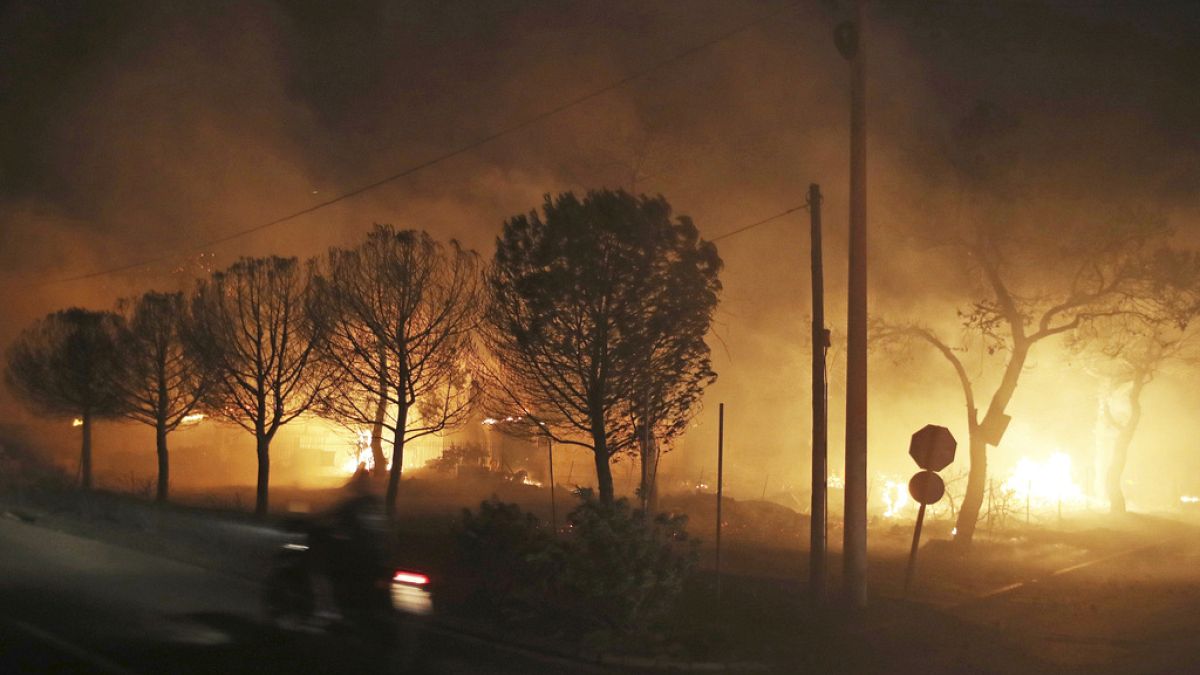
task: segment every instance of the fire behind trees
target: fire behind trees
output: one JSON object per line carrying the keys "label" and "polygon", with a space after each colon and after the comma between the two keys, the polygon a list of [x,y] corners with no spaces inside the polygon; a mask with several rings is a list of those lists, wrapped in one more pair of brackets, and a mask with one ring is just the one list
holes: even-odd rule
{"label": "fire behind trees", "polygon": [[310,410],[330,380],[315,352],[325,338],[311,315],[307,300],[312,275],[293,258],[243,258],[227,269],[198,284],[192,300],[192,328],[188,333],[199,363],[217,379],[207,398],[207,407],[213,414],[238,425],[255,435],[258,464],[255,513],[264,516],[268,508],[270,465],[270,443],[280,428]]}
{"label": "fire behind trees", "polygon": [[188,313],[187,301],[182,293],[151,292],[119,302],[118,307],[124,318],[120,338],[121,373],[114,383],[121,398],[121,416],[155,427],[157,474],[156,501],[167,501],[169,489],[169,466],[168,435],[198,410],[214,381],[212,373],[199,362],[194,351],[186,344]]}
{"label": "fire behind trees", "polygon": [[[664,198],[635,197],[623,191],[591,191],[581,200],[569,192],[546,200],[541,210],[506,221],[488,278],[490,294],[483,337],[495,358],[488,386],[497,410],[514,411],[529,418],[556,441],[581,446],[593,451],[600,500],[613,500],[612,457],[641,445],[645,473],[655,458],[655,443],[670,444],[697,412],[704,387],[715,379],[705,341],[721,287],[717,276],[722,264],[713,245],[701,239],[689,217],[674,218]],[[643,479],[643,497],[652,494],[648,481]]]}
{"label": "fire behind trees", "polygon": [[389,225],[377,225],[362,245],[353,249],[333,249],[327,254],[310,300],[323,329],[319,355],[331,372],[330,386],[321,392],[317,413],[342,423],[371,427],[373,459],[376,470],[383,471],[382,432],[386,428],[391,438],[392,453],[386,500],[388,512],[393,514],[402,472],[405,443],[464,423],[470,411],[476,389],[468,368],[474,363],[472,338],[480,303],[481,277],[477,254],[462,249],[455,241],[443,246],[422,231],[397,231]]}
{"label": "fire behind trees", "polygon": [[[973,193],[976,205],[964,218],[960,210],[954,223],[939,222],[930,237],[952,252],[951,273],[967,281],[958,315],[962,331],[960,340],[941,335],[922,318],[875,316],[873,337],[877,344],[895,344],[897,340],[913,340],[932,346],[953,369],[964,398],[970,465],[967,486],[956,524],[958,543],[971,544],[986,490],[988,447],[999,445],[1010,419],[1006,411],[1037,344],[1064,337],[1077,348],[1101,336],[1094,328],[1118,320],[1149,326],[1185,325],[1196,312],[1197,260],[1192,252],[1172,249],[1172,232],[1163,218],[1140,212],[1121,213],[1102,221],[1065,216],[1051,223],[1033,219],[1021,207],[1020,195],[1033,188],[1011,160],[1018,151],[1013,135],[1021,126],[1020,118],[995,104],[980,102],[959,121],[950,159],[961,190]],[[964,362],[967,351],[1003,359],[998,381],[983,382],[971,376]]]}
{"label": "fire behind trees", "polygon": [[[10,353],[8,379],[38,411],[84,417],[83,481],[90,485],[90,431],[93,417],[126,416],[156,427],[160,501],[168,497],[167,435],[190,414],[201,413],[241,426],[255,436],[258,463],[255,512],[264,515],[269,507],[270,444],[280,428],[303,414],[316,414],[352,427],[371,427],[374,462],[383,467],[385,430],[392,449],[387,501],[393,511],[400,482],[405,442],[463,424],[484,391],[490,404],[537,421],[536,432],[594,450],[601,499],[614,497],[610,461],[617,452],[639,452],[645,465],[641,493],[652,500],[656,457],[680,435],[698,410],[705,387],[715,379],[705,341],[720,291],[720,258],[687,217],[673,217],[667,200],[599,190],[581,200],[568,193],[545,203],[543,215],[518,216],[506,223],[491,271],[486,274],[475,253],[420,232],[378,225],[358,247],[332,250],[322,259],[305,265],[293,258],[245,258],[197,283],[191,297],[151,292],[119,304],[125,315],[71,310],[52,315],[32,328]],[[491,351],[480,359],[477,338]]]}

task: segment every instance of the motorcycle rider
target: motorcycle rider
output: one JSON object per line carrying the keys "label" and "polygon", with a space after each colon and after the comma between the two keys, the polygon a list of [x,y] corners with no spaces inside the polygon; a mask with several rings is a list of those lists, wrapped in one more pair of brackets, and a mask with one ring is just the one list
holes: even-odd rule
{"label": "motorcycle rider", "polygon": [[328,510],[318,515],[313,527],[312,546],[316,568],[313,578],[319,614],[330,620],[341,620],[347,613],[368,608],[374,593],[378,593],[376,586],[380,572],[386,565],[386,517],[382,501],[373,491],[369,473],[361,463],[354,475],[344,486],[342,497]]}

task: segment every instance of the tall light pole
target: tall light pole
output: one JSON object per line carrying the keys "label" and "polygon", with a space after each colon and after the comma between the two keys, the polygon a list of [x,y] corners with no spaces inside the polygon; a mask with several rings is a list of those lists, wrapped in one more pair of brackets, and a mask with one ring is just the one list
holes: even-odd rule
{"label": "tall light pole", "polygon": [[847,602],[853,607],[864,607],[867,603],[867,229],[866,206],[866,129],[864,23],[864,0],[857,0],[855,20],[841,23],[835,30],[835,45],[851,65],[851,117],[849,251],[845,465],[843,565],[844,589]]}

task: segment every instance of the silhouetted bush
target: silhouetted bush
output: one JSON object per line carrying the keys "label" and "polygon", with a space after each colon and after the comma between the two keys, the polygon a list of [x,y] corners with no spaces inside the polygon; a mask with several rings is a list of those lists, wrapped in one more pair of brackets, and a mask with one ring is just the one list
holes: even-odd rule
{"label": "silhouetted bush", "polygon": [[514,504],[503,504],[494,499],[482,502],[478,515],[465,510],[462,528],[463,560],[478,578],[481,594],[508,616],[524,611],[555,621],[562,630],[574,629],[592,638],[607,638],[644,632],[673,608],[697,559],[697,543],[685,532],[686,517],[663,514],[648,518],[624,499],[607,504],[595,498],[591,490],[581,489],[579,505],[568,514],[564,530],[555,538],[543,523]]}
{"label": "silhouetted bush", "polygon": [[595,498],[591,490],[579,490],[581,502],[567,517],[567,533],[558,543],[562,550],[562,570],[555,584],[565,602],[572,604],[575,611],[590,614],[599,625],[622,633],[643,630],[670,611],[683,588],[683,583],[697,560],[697,543],[685,532],[686,516],[661,514],[649,518],[624,499],[606,503]]}
{"label": "silhouetted bush", "polygon": [[506,614],[518,613],[542,602],[546,596],[548,584],[556,572],[551,560],[554,550],[554,539],[549,529],[532,514],[523,512],[517,504],[505,503],[494,497],[481,502],[478,514],[464,508],[459,538],[464,564],[475,575],[480,599]]}

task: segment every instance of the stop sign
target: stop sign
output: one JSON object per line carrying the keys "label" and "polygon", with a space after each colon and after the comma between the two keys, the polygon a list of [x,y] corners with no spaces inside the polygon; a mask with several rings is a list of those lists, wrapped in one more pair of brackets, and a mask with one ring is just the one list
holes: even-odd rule
{"label": "stop sign", "polygon": [[944,427],[933,425],[927,425],[912,435],[909,452],[920,468],[931,471],[941,471],[953,461],[957,444],[950,431]]}

